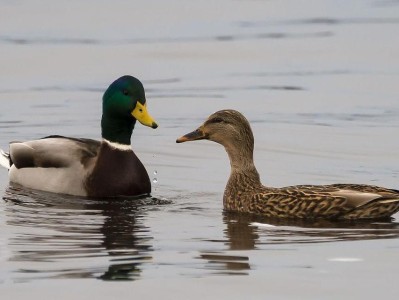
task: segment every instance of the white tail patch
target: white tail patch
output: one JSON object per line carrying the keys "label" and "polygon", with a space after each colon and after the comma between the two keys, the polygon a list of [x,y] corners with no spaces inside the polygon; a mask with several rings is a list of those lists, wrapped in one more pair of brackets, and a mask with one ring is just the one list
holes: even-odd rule
{"label": "white tail patch", "polygon": [[8,169],[10,169],[10,162],[8,154],[4,152],[4,151],[0,149],[0,165]]}

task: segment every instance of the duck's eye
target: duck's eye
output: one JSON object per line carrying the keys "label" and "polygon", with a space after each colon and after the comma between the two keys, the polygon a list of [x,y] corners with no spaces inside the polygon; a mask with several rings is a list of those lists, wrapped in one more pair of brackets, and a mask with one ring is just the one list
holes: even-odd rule
{"label": "duck's eye", "polygon": [[124,95],[128,95],[130,93],[126,90],[124,90],[122,91]]}
{"label": "duck's eye", "polygon": [[219,123],[223,122],[223,119],[218,117],[212,119],[208,122],[213,123]]}

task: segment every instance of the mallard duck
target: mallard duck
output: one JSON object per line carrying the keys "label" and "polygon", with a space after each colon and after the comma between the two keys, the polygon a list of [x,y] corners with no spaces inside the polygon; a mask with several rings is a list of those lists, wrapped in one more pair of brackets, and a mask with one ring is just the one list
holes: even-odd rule
{"label": "mallard duck", "polygon": [[146,169],[131,148],[131,136],[137,119],[142,124],[155,129],[159,126],[148,113],[144,87],[138,79],[126,75],[114,81],[105,92],[102,99],[102,107],[103,111],[101,123],[102,137],[101,141],[83,138],[77,138],[52,135],[41,139],[22,142],[10,142],[9,153],[2,152],[1,159],[2,165],[9,169],[9,178],[11,182],[33,189],[78,196],[99,197],[134,196],[149,194],[151,190],[151,184]]}
{"label": "mallard duck", "polygon": [[378,219],[387,218],[399,210],[399,191],[376,186],[356,184],[306,185],[291,186],[279,188],[267,187],[262,184],[253,160],[254,138],[249,122],[242,114],[234,110],[222,110],[213,114],[196,130],[177,139],[176,143],[198,140],[207,139],[223,145],[230,159],[231,173],[224,192],[223,200],[224,210],[250,213],[270,217],[289,218],[312,219],[322,218],[331,220]]}

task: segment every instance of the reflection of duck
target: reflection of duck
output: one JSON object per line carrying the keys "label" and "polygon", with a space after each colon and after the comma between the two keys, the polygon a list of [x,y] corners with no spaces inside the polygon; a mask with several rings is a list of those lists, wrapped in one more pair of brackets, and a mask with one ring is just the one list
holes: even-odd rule
{"label": "reflection of duck", "polygon": [[65,196],[25,189],[10,187],[3,198],[5,201],[6,223],[13,235],[8,242],[12,251],[9,263],[12,269],[19,270],[16,277],[32,278],[43,277],[71,278],[96,277],[106,280],[134,280],[141,276],[142,265],[151,258],[152,246],[150,242],[152,238],[147,227],[142,223],[141,218],[143,205],[152,204],[152,200],[148,197],[138,201],[121,200],[99,201]]}
{"label": "reflection of duck", "polygon": [[332,220],[355,219],[372,219],[387,218],[399,210],[399,191],[375,186],[348,184],[337,184],[321,186],[303,185],[278,188],[266,187],[261,184],[259,175],[254,165],[253,159],[254,139],[249,123],[241,113],[233,110],[222,110],[213,114],[196,130],[179,138],[176,142],[181,142],[206,139],[222,144],[225,148],[230,158],[231,172],[225,191],[223,200],[225,210],[251,213],[271,217],[309,219],[319,218]]}
{"label": "reflection of duck", "polygon": [[310,220],[266,217],[252,214],[235,212],[229,212],[225,211],[223,214],[223,221],[226,227],[224,231],[225,239],[215,241],[221,242],[229,248],[223,251],[202,251],[199,258],[207,261],[206,268],[223,275],[248,275],[252,265],[252,254],[251,250],[258,249],[272,250],[277,248],[280,252],[281,247],[270,247],[273,245],[292,245],[286,249],[295,249],[297,244],[310,244],[343,241],[369,240],[380,239],[395,239],[399,237],[399,223],[391,222],[380,222],[376,223],[368,222],[352,222],[348,221],[337,222],[321,219]]}
{"label": "reflection of duck", "polygon": [[255,248],[255,243],[260,238],[254,227],[249,224],[251,223],[248,218],[249,214],[241,214],[226,212],[224,212],[223,220],[226,225],[225,234],[228,239],[228,243],[230,250],[251,250]]}
{"label": "reflection of duck", "polygon": [[243,213],[231,212],[224,212],[224,222],[226,225],[226,233],[229,243],[230,249],[235,250],[251,250],[262,244],[268,245],[275,244],[282,244],[315,243],[341,241],[368,240],[378,239],[399,238],[399,223],[391,222],[381,222],[377,223],[365,222],[334,222],[322,219],[310,220],[269,217]]}
{"label": "reflection of duck", "polygon": [[[108,269],[100,278],[104,280],[130,280],[139,277],[141,270],[140,265],[152,258],[147,253],[153,248],[145,242],[152,238],[142,236],[149,233],[148,228],[136,221],[138,217],[136,213],[139,207],[131,205],[132,201],[112,201],[104,203],[100,203],[99,207],[105,217],[104,224],[100,230],[104,237],[103,241],[103,245],[111,258],[111,263]],[[140,232],[141,238],[136,234]],[[92,208],[95,209],[96,205]]]}
{"label": "reflection of duck", "polygon": [[123,76],[112,83],[105,92],[103,98],[102,133],[103,141],[55,136],[50,136],[42,139],[25,142],[11,142],[10,147],[10,154],[0,152],[0,163],[10,169],[10,181],[30,188],[58,193],[82,196],[104,197],[115,196],[133,196],[151,193],[151,184],[146,170],[131,148],[130,141],[133,129],[137,119],[144,125],[156,128],[156,124],[147,112],[145,93],[142,83],[137,79],[131,76]]}

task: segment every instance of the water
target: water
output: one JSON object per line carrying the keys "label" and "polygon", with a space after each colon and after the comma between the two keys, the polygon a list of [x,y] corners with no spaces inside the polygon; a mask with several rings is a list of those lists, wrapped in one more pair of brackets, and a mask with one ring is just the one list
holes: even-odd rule
{"label": "water", "polygon": [[367,183],[398,188],[399,110],[398,102],[399,2],[394,0],[342,1],[333,0],[209,1],[62,1],[0,1],[0,148],[7,149],[9,141],[33,139],[52,134],[100,138],[101,95],[111,81],[124,74],[131,74],[141,79],[146,87],[149,111],[161,126],[155,130],[136,125],[132,144],[153,181],[153,197],[136,201],[99,201],[49,194],[9,185],[6,171],[0,170],[0,287],[2,299],[81,299],[95,296],[99,299],[140,297],[234,299],[249,297],[253,299],[372,299],[378,297],[397,297],[399,214],[390,222],[349,224],[288,222],[222,213],[222,195],[229,172],[229,163],[223,148],[205,141],[175,145],[175,138],[196,128],[210,114],[219,109],[232,108],[241,111],[251,122],[255,137],[255,161],[264,183],[273,186],[298,184]]}

